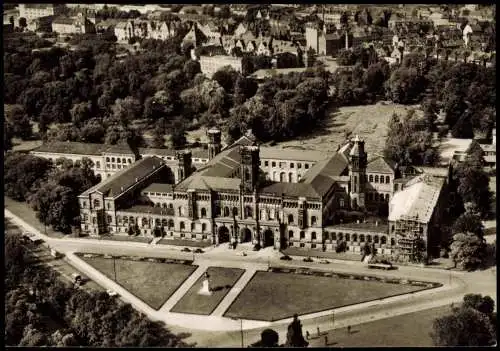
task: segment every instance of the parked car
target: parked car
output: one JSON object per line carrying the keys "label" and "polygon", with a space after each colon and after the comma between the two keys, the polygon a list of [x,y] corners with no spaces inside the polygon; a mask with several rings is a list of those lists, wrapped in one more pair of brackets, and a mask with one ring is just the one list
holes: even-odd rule
{"label": "parked car", "polygon": [[109,289],[106,291],[108,295],[112,297],[117,296],[118,296],[118,293],[113,290]]}
{"label": "parked car", "polygon": [[282,256],[281,255],[280,260],[292,260],[292,258],[290,256],[286,255]]}
{"label": "parked car", "polygon": [[321,259],[319,262],[322,264],[328,264],[331,262],[329,260],[325,259]]}
{"label": "parked car", "polygon": [[311,257],[307,257],[302,260],[305,262],[313,262],[313,259]]}
{"label": "parked car", "polygon": [[186,247],[181,250],[183,252],[190,252],[192,251],[188,248]]}
{"label": "parked car", "polygon": [[193,252],[198,253],[204,253],[204,251],[202,249],[198,248]]}

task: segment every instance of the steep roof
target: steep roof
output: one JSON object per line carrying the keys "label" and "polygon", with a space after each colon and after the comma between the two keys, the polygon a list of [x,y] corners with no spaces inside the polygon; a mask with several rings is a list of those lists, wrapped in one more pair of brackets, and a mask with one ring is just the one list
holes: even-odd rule
{"label": "steep roof", "polygon": [[271,194],[277,196],[281,196],[282,194],[286,196],[295,197],[318,198],[322,197],[317,192],[311,184],[299,183],[276,183],[261,189],[261,194]]}
{"label": "steep roof", "polygon": [[324,196],[335,184],[339,177],[348,166],[348,162],[342,154],[337,153],[328,159],[320,161],[311,168],[303,177],[298,184],[309,184],[319,196]]}
{"label": "steep roof", "polygon": [[159,157],[150,157],[144,158],[134,163],[130,166],[114,174],[100,183],[82,193],[83,196],[88,195],[94,192],[100,192],[106,197],[111,197],[116,198],[136,183],[147,177],[165,164]]}
{"label": "steep roof", "polygon": [[394,174],[395,170],[395,165],[390,161],[380,156],[381,157],[377,157],[367,163],[367,172],[372,173],[381,173]]}
{"label": "steep roof", "polygon": [[395,193],[390,202],[390,206],[389,221],[396,221],[401,220],[403,216],[416,217],[416,220],[421,223],[428,223],[431,218],[438,200],[444,183],[444,179],[427,175],[423,175],[409,181],[406,188],[401,191]]}
{"label": "steep roof", "polygon": [[145,192],[164,193],[172,193],[173,189],[173,185],[171,184],[155,183],[153,183],[141,191]]}

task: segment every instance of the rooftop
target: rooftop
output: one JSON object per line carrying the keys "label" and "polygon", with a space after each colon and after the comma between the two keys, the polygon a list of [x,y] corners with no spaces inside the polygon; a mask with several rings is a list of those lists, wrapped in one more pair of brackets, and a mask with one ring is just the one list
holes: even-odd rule
{"label": "rooftop", "polygon": [[45,143],[31,151],[35,152],[56,153],[68,154],[91,155],[100,155],[110,145],[100,144],[87,143],[75,142],[53,142],[49,143]]}
{"label": "rooftop", "polygon": [[167,215],[172,216],[175,214],[174,209],[168,208],[157,207],[145,205],[134,205],[134,206],[127,208],[118,210],[121,212],[140,213],[148,213],[158,215]]}
{"label": "rooftop", "polygon": [[381,173],[394,174],[395,169],[395,165],[391,162],[382,157],[377,157],[367,163],[367,172]]}
{"label": "rooftop", "polygon": [[403,190],[395,193],[390,202],[390,208],[389,221],[397,221],[406,216],[417,217],[418,222],[423,223],[427,223],[430,221],[434,208],[436,205],[444,183],[444,179],[427,175],[421,175],[408,182],[407,187]]}
{"label": "rooftop", "polygon": [[442,163],[449,163],[452,159],[455,152],[465,152],[469,147],[473,139],[467,139],[449,138],[444,140],[439,147],[440,154]]}
{"label": "rooftop", "polygon": [[172,193],[173,189],[173,185],[171,184],[157,183],[153,183],[149,185],[149,186],[142,190],[142,192],[146,192],[163,193]]}
{"label": "rooftop", "polygon": [[116,198],[137,182],[145,178],[160,168],[164,166],[164,163],[159,157],[150,157],[144,158],[134,163],[130,166],[114,174],[100,183],[82,193],[83,197],[94,192],[100,192],[106,197],[111,197]]}
{"label": "rooftop", "polygon": [[271,194],[275,196],[279,196],[283,195],[293,197],[319,198],[322,196],[316,192],[316,191],[310,184],[300,183],[275,183],[260,190],[263,195],[267,194]]}
{"label": "rooftop", "polygon": [[387,233],[389,228],[387,221],[381,220],[377,222],[375,221],[370,221],[357,223],[357,222],[337,224],[331,226],[325,227],[325,231],[332,231],[336,230],[338,231],[342,229],[355,230],[374,232],[381,233]]}
{"label": "rooftop", "polygon": [[286,160],[305,161],[314,162],[322,160],[328,157],[328,155],[322,152],[318,151],[287,148],[266,147],[262,146],[260,148],[260,159],[279,159]]}

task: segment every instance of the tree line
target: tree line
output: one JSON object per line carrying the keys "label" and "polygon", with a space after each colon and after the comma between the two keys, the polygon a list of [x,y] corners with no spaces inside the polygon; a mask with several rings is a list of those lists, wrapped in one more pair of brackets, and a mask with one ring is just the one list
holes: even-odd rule
{"label": "tree line", "polygon": [[92,169],[92,160],[85,158],[81,161],[74,162],[63,158],[56,160],[55,164],[46,159],[27,154],[10,152],[6,154],[4,165],[4,194],[15,200],[26,202],[36,211],[38,219],[46,225],[52,226],[54,230],[68,234],[80,226],[80,210],[78,200],[80,194],[100,181],[100,176],[96,176]]}
{"label": "tree line", "polygon": [[182,341],[187,335],[175,335],[168,330],[163,323],[151,321],[144,315],[134,310],[130,304],[123,303],[104,292],[89,292],[74,288],[61,280],[56,272],[43,265],[33,265],[33,259],[23,245],[20,236],[6,232],[5,240],[5,344],[9,346],[55,346],[72,347],[76,346],[111,347],[182,347],[191,346]]}

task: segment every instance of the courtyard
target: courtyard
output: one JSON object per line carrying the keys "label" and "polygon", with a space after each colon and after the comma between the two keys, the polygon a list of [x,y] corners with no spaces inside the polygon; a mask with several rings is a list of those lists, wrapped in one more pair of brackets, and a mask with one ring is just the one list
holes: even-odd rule
{"label": "courtyard", "polygon": [[303,315],[393,296],[422,290],[424,287],[405,284],[386,283],[373,280],[368,281],[330,277],[288,273],[280,273],[259,271],[254,276],[226,312],[224,316],[232,318],[238,318],[267,321],[274,321],[290,317],[294,314]]}
{"label": "courtyard", "polygon": [[[127,259],[96,257],[88,257],[82,256],[80,258],[102,273],[111,280],[115,281],[120,285],[138,298],[146,303],[157,311],[183,283],[192,273],[196,270],[197,266],[177,263],[166,263],[143,261],[136,261]],[[115,268],[116,270],[116,281],[115,278]]]}

